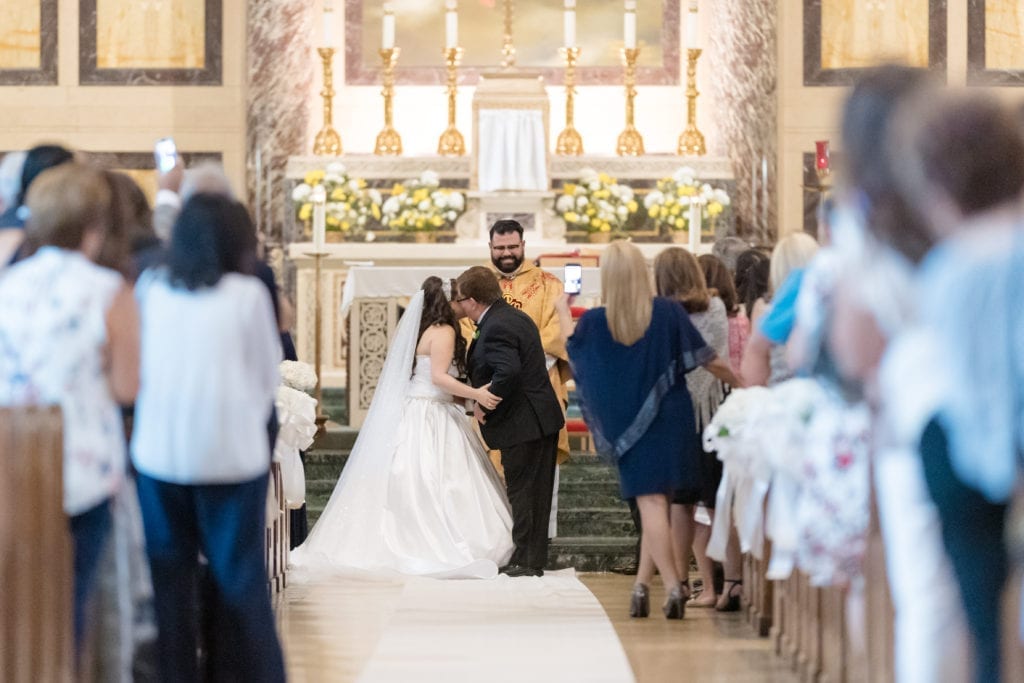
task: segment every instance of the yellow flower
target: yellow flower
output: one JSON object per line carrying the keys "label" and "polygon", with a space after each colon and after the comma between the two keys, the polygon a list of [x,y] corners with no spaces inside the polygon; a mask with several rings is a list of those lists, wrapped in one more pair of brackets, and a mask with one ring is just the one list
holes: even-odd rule
{"label": "yellow flower", "polygon": [[594,228],[600,228],[601,224],[600,220],[596,218],[592,218],[590,222],[590,226]]}
{"label": "yellow flower", "polygon": [[664,201],[667,206],[672,205],[676,203],[676,200],[674,196],[669,194],[670,195],[665,195],[665,197]]}
{"label": "yellow flower", "polygon": [[365,188],[367,185],[366,181],[362,178],[358,178],[357,181],[357,186],[361,189]]}
{"label": "yellow flower", "polygon": [[695,187],[686,185],[680,187],[678,192],[679,196],[693,196],[697,194],[697,188]]}
{"label": "yellow flower", "polygon": [[685,221],[682,217],[675,219],[674,223],[676,228],[679,229],[683,229],[685,226]]}
{"label": "yellow flower", "polygon": [[638,209],[638,204],[635,200],[631,200],[626,204],[627,208],[630,213],[635,213]]}
{"label": "yellow flower", "polygon": [[567,222],[571,223],[575,223],[579,221],[579,216],[575,212],[569,211],[564,214],[564,218]]}
{"label": "yellow flower", "polygon": [[430,193],[428,189],[424,188],[420,188],[415,191],[412,196],[412,202],[418,203],[428,198]]}
{"label": "yellow flower", "polygon": [[569,195],[573,195],[576,190],[576,185],[572,183],[564,183],[563,186],[563,194]]}
{"label": "yellow flower", "polygon": [[673,204],[669,212],[673,216],[679,216],[681,212],[681,205],[677,204]]}
{"label": "yellow flower", "polygon": [[611,225],[607,222],[602,222],[599,228],[600,233],[601,232],[610,232],[611,230]]}
{"label": "yellow flower", "polygon": [[593,196],[598,199],[607,199],[610,195],[610,191],[606,189],[594,191]]}
{"label": "yellow flower", "polygon": [[339,219],[334,216],[326,216],[326,223],[328,226],[337,227],[340,225]]}
{"label": "yellow flower", "polygon": [[441,227],[444,223],[444,219],[440,216],[434,215],[430,220],[431,225],[437,228]]}
{"label": "yellow flower", "polygon": [[380,207],[376,203],[370,204],[370,211],[373,216],[376,220],[380,220],[381,214]]}
{"label": "yellow flower", "polygon": [[721,203],[717,202],[710,202],[707,207],[707,211],[708,215],[714,217],[720,215],[723,211],[723,207]]}
{"label": "yellow flower", "polygon": [[404,186],[399,183],[395,183],[392,188],[391,193],[393,196],[397,196],[403,194],[406,190]]}
{"label": "yellow flower", "polygon": [[349,231],[351,224],[347,221],[342,221],[340,225],[342,231]]}
{"label": "yellow flower", "polygon": [[657,218],[661,211],[661,207],[657,205],[653,205],[649,210],[649,216],[652,218]]}
{"label": "yellow flower", "polygon": [[418,218],[415,222],[415,227],[418,229],[423,229],[425,226],[425,220],[422,218]]}
{"label": "yellow flower", "polygon": [[307,185],[314,186],[318,184],[325,177],[325,170],[314,170],[306,173],[304,177],[304,181]]}
{"label": "yellow flower", "polygon": [[343,188],[338,187],[332,190],[330,194],[330,199],[332,200],[339,201],[345,198],[345,192]]}
{"label": "yellow flower", "polygon": [[308,221],[311,217],[312,207],[312,203],[304,203],[300,208],[298,216],[300,221]]}
{"label": "yellow flower", "polygon": [[613,184],[616,182],[610,176],[605,173],[599,173],[598,178],[601,183],[605,185]]}

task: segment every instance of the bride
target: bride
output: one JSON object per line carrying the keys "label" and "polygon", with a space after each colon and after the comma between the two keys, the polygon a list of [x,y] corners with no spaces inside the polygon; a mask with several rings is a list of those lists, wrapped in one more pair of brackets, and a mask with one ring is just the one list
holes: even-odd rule
{"label": "bride", "polygon": [[511,513],[504,489],[457,397],[472,399],[491,409],[501,400],[483,387],[475,390],[452,375],[464,373],[466,342],[457,332],[458,320],[450,301],[450,284],[429,276],[404,313],[388,353],[367,417],[327,506],[305,542],[291,553],[291,563],[298,567],[327,566],[368,571],[444,577],[493,577],[512,554]]}

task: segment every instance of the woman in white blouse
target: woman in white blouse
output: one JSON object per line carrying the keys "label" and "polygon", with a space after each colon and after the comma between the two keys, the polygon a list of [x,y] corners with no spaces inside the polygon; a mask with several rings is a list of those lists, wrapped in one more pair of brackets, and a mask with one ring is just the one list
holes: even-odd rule
{"label": "woman in white blouse", "polygon": [[25,201],[31,216],[26,224],[25,245],[30,255],[0,274],[0,405],[11,406],[60,404],[63,417],[63,507],[69,518],[74,547],[74,619],[76,643],[81,644],[85,622],[85,605],[90,595],[102,549],[111,529],[111,500],[124,478],[126,449],[119,403],[131,403],[138,388],[138,314],[130,289],[119,273],[94,263],[107,237],[111,196],[109,186],[100,171],[70,162],[43,172],[35,179]]}
{"label": "woman in white blouse", "polygon": [[145,272],[135,287],[141,313],[141,386],[137,402],[131,452],[136,469],[154,588],[158,628],[158,656],[163,680],[197,680],[196,589],[199,553],[209,561],[209,589],[200,608],[209,615],[211,642],[206,643],[208,674],[215,680],[284,681],[283,660],[269,601],[263,555],[264,508],[271,457],[267,426],[278,381],[279,337],[268,292],[259,280],[249,274],[255,253],[256,235],[245,208],[227,197],[200,194],[186,204],[174,225],[165,266]]}

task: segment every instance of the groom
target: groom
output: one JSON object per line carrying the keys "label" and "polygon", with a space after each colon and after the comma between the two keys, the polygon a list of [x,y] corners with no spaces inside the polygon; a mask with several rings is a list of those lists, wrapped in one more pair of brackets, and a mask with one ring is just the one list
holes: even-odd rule
{"label": "groom", "polygon": [[456,281],[455,303],[478,326],[468,350],[467,367],[471,384],[476,388],[490,383],[489,391],[503,399],[492,412],[476,406],[475,415],[487,446],[500,451],[513,518],[512,536],[515,548],[509,565],[501,570],[509,576],[542,576],[547,560],[547,536],[559,432],[564,423],[561,405],[550,383],[539,332],[530,317],[506,304],[493,272],[481,265],[463,272]]}

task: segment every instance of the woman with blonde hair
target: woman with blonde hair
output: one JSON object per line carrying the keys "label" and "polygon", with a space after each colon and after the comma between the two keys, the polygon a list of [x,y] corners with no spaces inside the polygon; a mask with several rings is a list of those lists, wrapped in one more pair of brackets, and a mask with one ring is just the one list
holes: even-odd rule
{"label": "woman with blonde hair", "polygon": [[726,366],[698,333],[683,308],[673,301],[654,297],[647,265],[639,248],[627,242],[613,242],[602,255],[601,276],[603,306],[584,312],[567,344],[582,411],[600,453],[618,464],[622,498],[635,498],[642,521],[640,567],[631,597],[630,616],[649,616],[649,583],[657,566],[667,595],[662,609],[667,619],[682,619],[686,605],[673,558],[669,521],[670,502],[673,491],[697,484],[698,477],[691,401],[683,377],[700,365]]}
{"label": "woman with blonde hair", "polygon": [[803,278],[804,269],[819,250],[817,240],[805,233],[794,233],[780,240],[772,251],[770,270],[771,305],[755,306],[751,320],[753,327],[742,361],[741,374],[747,383],[754,385],[776,384],[792,376],[785,355],[785,346],[795,322],[796,301]]}

